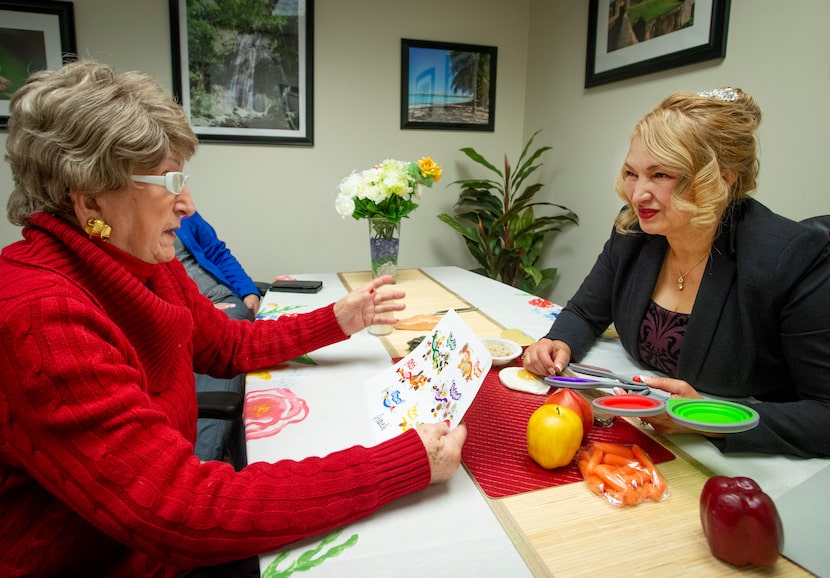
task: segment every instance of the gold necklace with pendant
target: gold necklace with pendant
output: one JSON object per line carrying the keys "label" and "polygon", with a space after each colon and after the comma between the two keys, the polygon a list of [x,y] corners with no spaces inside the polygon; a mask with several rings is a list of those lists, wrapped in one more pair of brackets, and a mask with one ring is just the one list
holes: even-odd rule
{"label": "gold necklace with pendant", "polygon": [[683,291],[685,284],[685,278],[700,265],[703,261],[707,259],[710,253],[707,253],[691,268],[684,274],[682,273],[678,276],[677,281],[677,288],[679,291]]}

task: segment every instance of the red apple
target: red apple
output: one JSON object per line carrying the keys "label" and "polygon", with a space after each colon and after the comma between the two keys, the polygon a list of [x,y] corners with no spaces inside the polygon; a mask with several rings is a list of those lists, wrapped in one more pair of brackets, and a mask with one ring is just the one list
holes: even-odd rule
{"label": "red apple", "polygon": [[583,435],[587,434],[593,425],[593,410],[590,402],[584,398],[581,394],[569,388],[559,388],[545,400],[545,404],[554,404],[566,407],[573,410],[581,419],[583,426]]}

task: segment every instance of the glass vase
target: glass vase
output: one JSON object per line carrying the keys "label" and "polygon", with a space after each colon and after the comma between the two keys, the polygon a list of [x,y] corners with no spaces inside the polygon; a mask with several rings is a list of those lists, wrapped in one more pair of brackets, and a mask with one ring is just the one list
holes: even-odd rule
{"label": "glass vase", "polygon": [[395,222],[385,218],[369,218],[370,247],[371,265],[373,278],[385,275],[390,275],[397,281],[397,267],[400,237],[400,222]]}
{"label": "glass vase", "polygon": [[[400,222],[395,222],[385,218],[369,218],[370,249],[371,265],[373,278],[385,275],[391,275],[396,282],[397,279],[397,266],[400,236]],[[381,336],[390,334],[393,329],[393,325],[372,325],[368,327],[369,334]]]}

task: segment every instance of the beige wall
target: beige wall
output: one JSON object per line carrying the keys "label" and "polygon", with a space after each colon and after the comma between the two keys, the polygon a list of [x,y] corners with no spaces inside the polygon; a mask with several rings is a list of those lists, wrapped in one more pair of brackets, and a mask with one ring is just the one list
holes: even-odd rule
{"label": "beige wall", "polygon": [[[473,265],[460,238],[434,216],[450,210],[459,190],[449,183],[470,175],[471,164],[457,149],[470,145],[495,161],[506,152],[514,159],[529,134],[541,127],[537,143],[555,146],[545,157],[544,194],[578,212],[583,223],[558,237],[544,258],[545,264],[560,267],[560,279],[552,295],[558,302],[568,298],[594,261],[620,203],[612,192],[613,179],[626,150],[628,132],[635,121],[666,94],[679,89],[700,90],[726,84],[738,85],[756,96],[766,112],[762,130],[762,176],[759,198],[781,213],[797,218],[830,210],[824,187],[829,178],[830,78],[830,4],[822,0],[803,0],[789,9],[774,0],[733,0],[726,61],[705,63],[585,90],[583,84],[588,4],[571,0],[426,0],[416,3],[393,0],[316,0],[314,147],[203,144],[188,166],[197,207],[216,227],[254,278],[267,279],[282,273],[365,269],[368,265],[366,223],[340,219],[333,208],[336,185],[347,173],[386,158],[414,159],[429,154],[445,167],[445,175],[404,226],[401,266]],[[401,37],[498,46],[496,132],[490,133],[399,129],[400,41]],[[75,0],[79,53],[125,69],[142,69],[172,86],[167,0]],[[0,246],[19,238],[19,229],[0,221]],[[0,183],[11,188],[10,167],[0,164]]]}
{"label": "beige wall", "polygon": [[[473,146],[492,156],[520,146],[522,140],[527,54],[528,0],[509,3],[477,0],[400,2],[393,9],[387,0],[317,0],[315,28],[314,147],[299,147],[203,144],[188,165],[192,193],[199,210],[210,220],[252,276],[265,280],[282,273],[367,269],[368,264],[368,227],[365,221],[344,220],[333,210],[337,184],[353,169],[364,169],[388,157],[412,161],[429,154],[445,167],[444,179],[426,193],[421,207],[404,223],[400,265],[411,267],[442,264],[472,265],[459,236],[434,216],[451,210],[458,192],[447,185],[459,177],[460,147]],[[400,130],[400,45],[401,37],[499,46],[496,132]],[[109,63],[122,70],[139,68],[154,75],[167,86],[172,86],[167,0],[75,0],[79,54]],[[18,231],[4,220],[0,224],[0,242],[4,245],[20,236]],[[0,183],[11,183],[10,170],[5,162],[0,168]]]}
{"label": "beige wall", "polygon": [[762,107],[764,116],[759,134],[761,145],[761,172],[757,198],[776,211],[795,219],[830,211],[830,36],[830,4],[824,0],[806,0],[788,4],[773,0],[732,0],[726,60],[707,62],[587,89],[583,89],[587,18],[587,2],[532,0],[525,132],[541,127],[553,147],[544,178],[556,199],[578,213],[583,223],[555,238],[544,260],[560,268],[560,278],[553,295],[559,303],[569,298],[589,270],[611,230],[612,220],[622,204],[613,191],[614,180],[627,151],[629,133],[635,123],[665,96],[677,90],[700,91],[724,85],[737,86],[752,94]]}

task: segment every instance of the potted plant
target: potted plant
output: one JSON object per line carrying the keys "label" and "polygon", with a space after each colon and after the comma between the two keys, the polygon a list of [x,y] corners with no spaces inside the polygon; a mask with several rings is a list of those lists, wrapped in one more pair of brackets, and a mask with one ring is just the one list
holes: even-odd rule
{"label": "potted plant", "polygon": [[[518,168],[514,172],[505,154],[503,172],[470,147],[459,149],[472,160],[498,175],[498,179],[483,178],[465,179],[450,183],[460,185],[462,189],[455,207],[455,216],[440,213],[439,218],[462,235],[470,253],[480,265],[472,271],[535,294],[552,282],[558,272],[556,268],[539,269],[537,265],[546,237],[562,230],[565,226],[579,223],[578,216],[568,208],[551,202],[533,200],[542,187],[542,183],[526,184],[526,180],[542,165],[536,161],[551,146],[541,146],[528,155],[529,150],[539,130],[532,134],[518,160]],[[537,215],[538,208],[544,208],[548,214]]]}

